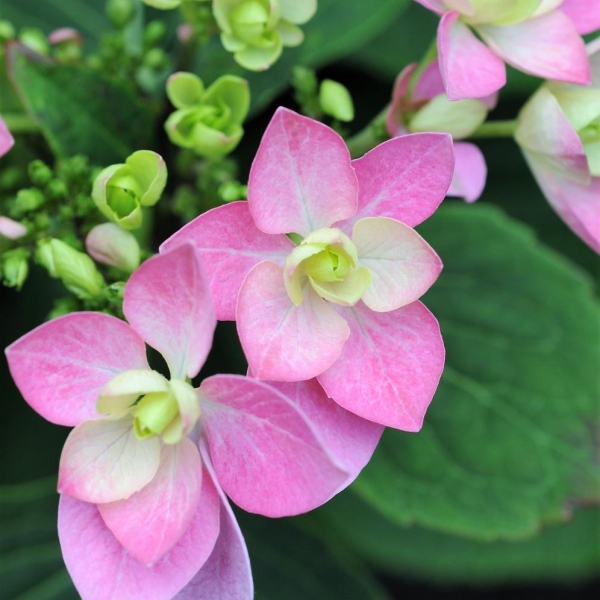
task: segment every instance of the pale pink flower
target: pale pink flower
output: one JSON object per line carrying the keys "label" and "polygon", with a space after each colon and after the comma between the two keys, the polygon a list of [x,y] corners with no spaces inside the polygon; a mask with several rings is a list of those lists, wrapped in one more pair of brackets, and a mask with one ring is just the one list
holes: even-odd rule
{"label": "pale pink flower", "polygon": [[[484,122],[489,111],[495,107],[497,99],[497,93],[482,99],[468,99],[456,101],[448,101],[438,63],[436,59],[424,69],[413,86],[409,85],[417,67],[416,63],[407,66],[398,76],[395,83],[391,102],[386,117],[386,125],[389,135],[394,137],[416,132],[442,132],[451,134],[454,140],[459,140],[469,136]],[[455,165],[454,175],[447,195],[462,197],[468,202],[473,202],[479,198],[485,186],[487,171],[485,160],[482,153],[477,146],[471,143],[454,141]]]}
{"label": "pale pink flower", "polygon": [[519,144],[538,184],[552,207],[572,230],[587,244],[600,254],[600,39],[588,44],[592,76],[592,86],[584,87],[554,82],[546,82],[530,99],[519,114],[515,139]]}
{"label": "pale pink flower", "polygon": [[27,228],[22,224],[7,217],[0,216],[0,235],[12,240],[15,240],[20,238],[27,234]]}
{"label": "pale pink flower", "polygon": [[[147,261],[132,275],[125,288],[123,310],[130,324],[102,313],[74,313],[46,323],[13,343],[6,352],[12,376],[27,402],[42,416],[57,424],[75,426],[64,445],[59,472],[59,535],[65,563],[83,600],[155,600],[209,598],[253,599],[253,587],[247,550],[225,494],[245,510],[275,517],[307,511],[322,503],[351,482],[371,456],[383,429],[331,404],[315,382],[302,382],[284,390],[243,376],[217,375],[204,380],[197,390],[189,382],[198,373],[210,349],[216,319],[203,269],[193,245],[187,244]],[[144,341],[163,355],[170,372],[170,380],[149,368]]]}
{"label": "pale pink flower", "polygon": [[[437,321],[418,299],[432,285],[441,270],[441,261],[431,248],[412,228],[434,213],[449,187],[454,167],[451,136],[444,134],[416,134],[389,140],[352,163],[344,140],[329,127],[280,107],[267,128],[251,168],[247,202],[233,202],[203,214],[164,243],[160,251],[168,250],[187,240],[196,243],[205,264],[219,320],[236,320],[239,336],[253,374],[259,379],[274,381],[300,381],[316,377],[328,395],[346,409],[366,419],[405,430],[418,431],[443,369],[444,349]],[[286,234],[293,233],[304,239],[296,246]]]}
{"label": "pale pink flower", "polygon": [[585,85],[590,83],[590,72],[583,41],[579,34],[600,28],[600,10],[596,7],[590,9],[588,5],[598,2],[563,0],[415,0],[441,16],[438,32],[437,42],[441,71],[449,100],[485,97],[499,90],[506,82],[505,62],[522,71],[538,77]]}
{"label": "pale pink flower", "polygon": [[14,139],[1,116],[0,117],[0,157],[7,153],[11,149],[14,144]]}

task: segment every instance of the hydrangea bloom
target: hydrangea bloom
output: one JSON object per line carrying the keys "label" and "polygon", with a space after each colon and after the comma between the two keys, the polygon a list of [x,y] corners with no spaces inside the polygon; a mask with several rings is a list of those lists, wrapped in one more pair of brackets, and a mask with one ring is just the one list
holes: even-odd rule
{"label": "hydrangea bloom", "polygon": [[[428,65],[420,75],[413,86],[409,85],[417,66],[416,63],[407,66],[397,77],[386,119],[386,125],[389,135],[393,137],[413,132],[437,131],[451,134],[455,140],[467,137],[475,131],[485,120],[489,111],[495,107],[497,99],[497,93],[482,99],[468,99],[451,102],[446,95],[437,59]],[[476,145],[464,142],[454,142],[455,171],[448,195],[462,197],[469,203],[478,199],[485,186],[487,171],[484,156]]]}
{"label": "hydrangea bloom", "polygon": [[600,253],[600,40],[595,40],[588,48],[592,70],[592,87],[583,87],[554,82],[546,82],[532,97],[521,111],[515,136],[540,187],[551,205],[571,229],[596,252]]}
{"label": "hydrangea bloom", "polygon": [[[75,427],[66,440],[59,469],[59,534],[65,563],[83,599],[104,600],[119,598],[153,600],[212,598],[252,599],[253,593],[247,550],[223,490],[244,509],[270,516],[294,515],[321,504],[351,482],[371,456],[383,429],[330,404],[313,381],[295,384],[279,389],[247,377],[219,375],[205,379],[197,390],[189,382],[199,371],[209,351],[216,320],[205,276],[194,247],[186,244],[144,263],[131,277],[125,289],[124,312],[130,324],[102,313],[74,313],[44,324],[12,344],[6,351],[12,376],[29,405],[51,422]],[[144,341],[163,354],[170,372],[170,381],[148,366]]]}
{"label": "hydrangea bloom", "polygon": [[14,144],[14,139],[1,116],[0,117],[0,157],[7,153],[11,149]]}
{"label": "hydrangea bloom", "polygon": [[[344,140],[327,126],[280,107],[267,128],[249,174],[248,202],[231,203],[203,214],[163,244],[161,252],[187,240],[194,241],[205,261],[219,319],[236,319],[240,339],[253,374],[262,380],[299,381],[317,377],[327,394],[345,408],[371,421],[411,431],[419,429],[443,369],[444,351],[437,321],[418,299],[427,290],[441,272],[441,261],[427,243],[411,228],[433,214],[449,187],[454,167],[451,136],[444,134],[417,134],[391,139],[352,163]],[[304,239],[297,245],[287,236],[290,232]]]}
{"label": "hydrangea bloom", "polygon": [[[437,40],[441,71],[449,100],[484,97],[499,90],[507,82],[504,61],[520,70],[539,77],[586,85],[590,80],[589,66],[583,42],[578,32],[590,29],[590,21],[595,21],[592,30],[600,26],[600,12],[596,9],[591,9],[579,0],[415,0],[425,7],[441,15]],[[483,42],[476,37],[470,27],[482,38]],[[557,8],[567,9],[567,14]]]}

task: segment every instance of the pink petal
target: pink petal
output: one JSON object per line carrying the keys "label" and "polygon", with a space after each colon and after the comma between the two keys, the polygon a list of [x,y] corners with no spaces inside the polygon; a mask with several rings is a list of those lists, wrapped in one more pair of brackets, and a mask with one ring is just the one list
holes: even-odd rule
{"label": "pink petal", "polygon": [[600,255],[600,177],[593,177],[588,184],[571,180],[564,177],[534,155],[524,151],[525,156],[539,186],[550,204],[568,226],[589,246]]}
{"label": "pink petal", "polygon": [[456,160],[453,180],[447,194],[449,196],[455,196],[463,198],[467,202],[472,203],[478,199],[484,190],[487,176],[487,169],[484,157],[480,150],[476,145],[465,142],[455,142],[454,146],[455,160]]}
{"label": "pink petal", "polygon": [[289,516],[309,511],[326,502],[348,478],[348,473],[339,465],[305,415],[289,399],[267,384],[247,377],[230,375],[218,375],[203,381],[200,391],[212,462],[220,485],[232,500],[247,511],[271,517]]}
{"label": "pink petal", "polygon": [[97,419],[83,422],[71,431],[65,443],[61,456],[59,470],[58,491],[83,501],[94,503],[111,502],[127,498],[151,482],[158,470],[160,462],[160,442],[158,437],[139,441],[134,434],[131,416],[116,420]]}
{"label": "pink petal", "polygon": [[221,500],[220,509],[220,532],[212,553],[201,569],[185,588],[175,596],[173,600],[251,600],[255,597],[250,562],[246,545],[238,524],[225,496],[219,488],[210,463],[210,458],[202,451],[203,459],[207,470],[206,474],[210,476],[219,492]]}
{"label": "pink petal", "polygon": [[434,60],[424,69],[416,83],[413,94],[413,99],[418,100],[429,100],[440,94],[445,94],[445,88],[438,60]]}
{"label": "pink petal", "polygon": [[474,35],[459,19],[460,14],[456,12],[445,13],[440,21],[438,32],[438,48],[440,67],[446,90],[447,95],[450,100],[459,100],[469,98],[482,98],[494,93],[503,87],[506,82],[506,73],[504,63]]}
{"label": "pink petal", "polygon": [[143,263],[130,278],[125,288],[124,295],[123,311],[127,319],[148,344],[160,352],[166,360],[173,378],[193,377],[198,373],[210,350],[216,321],[210,290],[197,251],[192,244],[184,244],[167,253],[156,256]]}
{"label": "pink petal", "polygon": [[7,217],[0,216],[0,235],[12,240],[18,239],[24,236],[27,232],[27,228],[22,224]]}
{"label": "pink petal", "polygon": [[331,399],[327,395],[316,379],[291,383],[277,382],[267,382],[286,397],[288,401],[302,411],[336,460],[350,474],[335,494],[351,484],[369,461],[383,432],[383,426],[364,419],[344,409]]}
{"label": "pink petal", "polygon": [[0,117],[0,157],[7,153],[11,149],[14,144],[14,139],[1,116]]}
{"label": "pink petal", "polygon": [[447,11],[447,9],[444,4],[442,0],[415,0],[420,4],[426,8],[434,12],[441,14]]}
{"label": "pink petal", "polygon": [[600,2],[592,0],[564,0],[560,6],[560,10],[568,16],[574,24],[579,34],[588,34],[600,29]]}
{"label": "pink petal", "polygon": [[41,325],[15,342],[5,350],[11,374],[22,395],[34,410],[51,422],[63,425],[73,426],[97,416],[95,406],[101,387],[117,375],[127,370],[148,368],[144,343],[131,327],[119,319],[100,313],[83,312],[70,314]]}
{"label": "pink petal", "polygon": [[406,108],[407,97],[406,97],[411,77],[417,67],[417,63],[411,63],[403,69],[397,77],[394,85],[391,102],[386,115],[386,128],[390,137],[395,137],[406,133],[403,122],[403,114]]}
{"label": "pink petal", "polygon": [[357,183],[346,144],[338,134],[323,124],[284,108],[278,108],[265,133],[251,168],[248,189],[248,200],[250,211],[259,229],[267,233],[283,234],[293,232],[305,236],[317,229],[330,226],[333,222],[353,216],[357,206]]}
{"label": "pink petal", "polygon": [[389,312],[411,303],[421,297],[436,280],[442,270],[442,262],[436,253],[418,233],[401,222],[390,218],[366,218],[357,222],[354,227],[352,237],[358,253],[360,265],[369,268],[372,277],[370,285],[362,296],[362,301],[372,310],[379,312]]}
{"label": "pink petal", "polygon": [[205,471],[198,510],[186,532],[175,546],[151,568],[131,556],[115,538],[106,525],[95,505],[82,502],[65,495],[61,496],[58,521],[59,536],[64,561],[76,587],[83,600],[169,600],[189,582],[205,563],[213,548],[219,532],[219,496],[210,478]]}
{"label": "pink petal", "polygon": [[106,524],[116,538],[131,555],[144,564],[153,565],[176,545],[187,530],[197,510],[204,510],[199,505],[201,486],[202,466],[198,449],[191,440],[186,438],[174,445],[162,445],[160,467],[151,482],[128,499],[97,505]]}
{"label": "pink petal", "polygon": [[426,410],[436,390],[444,366],[444,349],[437,320],[422,303],[418,301],[395,311],[387,313],[374,313],[362,303],[344,311],[351,329],[351,334],[339,360],[327,371],[318,378],[328,395],[345,408],[362,417],[384,425],[407,431],[417,431],[421,428]]}
{"label": "pink petal", "polygon": [[309,285],[305,286],[304,299],[299,306],[294,306],[287,293],[283,279],[283,268],[269,261],[263,261],[250,271],[241,288],[237,306],[237,327],[240,341],[254,375],[259,379],[282,381],[299,381],[309,379],[326,370],[339,356],[349,333],[348,326],[329,304],[315,293]]}
{"label": "pink petal", "polygon": [[448,134],[436,133],[417,133],[396,138],[386,141],[353,162],[359,182],[359,207],[357,215],[351,219],[336,225],[348,233],[357,221],[366,217],[388,217],[401,221],[410,227],[414,227],[432,215],[443,199],[450,184],[454,169],[454,163],[452,139]]}
{"label": "pink petal", "polygon": [[283,265],[294,245],[286,235],[267,235],[257,228],[250,214],[247,202],[233,202],[206,212],[185,226],[161,245],[160,252],[164,253],[185,242],[192,242],[199,251],[206,273],[215,304],[217,320],[235,320],[235,307],[240,287],[249,270],[259,262],[267,259]]}
{"label": "pink petal", "polygon": [[518,69],[530,74],[543,78],[585,85],[589,84],[591,80],[590,67],[584,43],[571,20],[560,9],[510,26],[479,26],[477,30],[489,46],[508,63]]}

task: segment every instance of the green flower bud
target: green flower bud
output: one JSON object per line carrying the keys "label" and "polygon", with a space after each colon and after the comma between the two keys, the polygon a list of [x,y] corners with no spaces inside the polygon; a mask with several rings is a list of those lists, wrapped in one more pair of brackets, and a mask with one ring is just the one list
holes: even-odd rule
{"label": "green flower bud", "polygon": [[245,199],[247,196],[247,186],[242,185],[238,182],[233,181],[229,181],[224,183],[219,186],[218,193],[221,199],[225,202],[231,202]]}
{"label": "green flower bud", "polygon": [[38,188],[29,188],[18,191],[15,204],[16,210],[20,213],[26,213],[35,210],[43,205],[46,201],[44,194]]}
{"label": "green flower bud", "polygon": [[53,176],[53,172],[42,160],[37,159],[29,163],[28,168],[28,173],[31,180],[36,186],[42,187],[47,185],[51,180]]}
{"label": "green flower bud", "polygon": [[21,289],[28,275],[29,270],[28,263],[28,252],[21,248],[5,252],[2,257],[2,274],[4,284],[8,287],[16,288],[17,290]]}
{"label": "green flower bud", "polygon": [[143,37],[145,45],[152,46],[160,42],[164,38],[166,31],[166,26],[162,21],[158,20],[154,20],[148,23],[144,31]]}
{"label": "green flower bud", "polygon": [[340,121],[349,122],[354,119],[354,107],[351,95],[345,86],[332,80],[326,79],[321,82],[319,97],[319,103],[322,111],[326,114]]}
{"label": "green flower bud", "polygon": [[10,21],[6,20],[0,20],[0,42],[7,41],[15,38],[16,33],[15,29],[13,25]]}
{"label": "green flower bud", "polygon": [[297,25],[307,22],[316,12],[316,0],[213,0],[214,15],[221,31],[221,39],[226,50],[234,53],[234,59],[245,68],[256,71],[265,70],[279,58],[283,46],[290,47],[299,45],[305,36]]}
{"label": "green flower bud", "polygon": [[67,187],[64,181],[60,179],[53,179],[48,183],[47,188],[48,195],[53,199],[58,200],[66,198],[68,192]]}
{"label": "green flower bud", "polygon": [[143,57],[143,64],[149,67],[154,70],[158,70],[163,69],[168,66],[169,60],[167,54],[160,48],[152,48],[146,52],[146,53]]}
{"label": "green flower bud", "polygon": [[58,277],[54,261],[54,257],[51,244],[51,240],[47,239],[48,240],[41,240],[37,246],[35,256],[35,261],[46,269],[51,277],[55,278]]}
{"label": "green flower bud", "polygon": [[26,28],[20,31],[19,38],[21,43],[39,54],[47,55],[49,52],[49,46],[45,35],[41,30],[33,28]]}
{"label": "green flower bud", "polygon": [[168,10],[176,8],[182,4],[182,0],[142,0],[145,4],[154,8],[161,10]]}
{"label": "green flower bud", "polygon": [[134,433],[138,439],[143,439],[160,435],[179,414],[179,408],[175,395],[170,392],[155,392],[147,394],[140,400],[133,412],[134,418]]}
{"label": "green flower bud", "polygon": [[318,87],[318,81],[314,70],[298,65],[293,67],[292,76],[292,86],[300,93],[306,96],[316,95]]}
{"label": "green flower bud", "polygon": [[50,274],[62,280],[66,288],[80,299],[88,299],[99,296],[103,291],[105,284],[103,277],[96,268],[93,261],[87,254],[80,252],[58,239],[52,239],[45,244],[46,248],[44,252],[48,254],[48,247],[51,254],[49,261],[51,267]]}
{"label": "green flower bud", "polygon": [[154,205],[160,198],[166,184],[167,176],[166,166],[161,156],[151,151],[142,150],[134,153],[126,159],[125,163],[110,166],[101,171],[94,181],[92,193],[92,197],[97,206],[106,217],[115,222],[121,227],[129,230],[139,228],[142,222],[142,207]]}
{"label": "green flower bud", "polygon": [[108,0],[106,7],[106,13],[110,21],[117,27],[121,28],[126,26],[133,17],[135,9],[135,0]]}
{"label": "green flower bud", "polygon": [[138,242],[134,236],[129,232],[122,229],[117,225],[113,223],[104,223],[93,228],[86,237],[86,248],[89,254],[98,262],[116,267],[128,272],[132,272],[140,265],[140,247]]}
{"label": "green flower bud", "polygon": [[174,73],[167,82],[167,95],[177,109],[166,121],[165,128],[171,141],[178,146],[191,149],[198,155],[211,158],[222,157],[234,150],[243,136],[242,124],[248,112],[250,101],[249,87],[246,80],[230,75],[221,76],[206,91],[201,80],[191,73]]}

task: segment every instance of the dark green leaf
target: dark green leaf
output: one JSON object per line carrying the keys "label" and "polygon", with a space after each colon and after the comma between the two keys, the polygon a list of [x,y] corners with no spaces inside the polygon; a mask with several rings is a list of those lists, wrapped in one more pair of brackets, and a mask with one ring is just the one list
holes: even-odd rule
{"label": "dark green leaf", "polygon": [[358,493],[388,518],[402,525],[415,523],[433,529],[484,540],[523,538],[534,534],[542,524],[561,521],[569,514],[572,503],[600,497],[600,473],[597,462],[598,434],[598,367],[600,356],[600,320],[588,281],[575,267],[537,242],[530,231],[492,207],[455,204],[441,210],[421,228],[421,232],[439,253],[445,264],[444,272],[424,301],[440,320],[447,351],[445,373],[421,431],[416,435],[390,430],[385,433],[374,458],[355,485]]}
{"label": "dark green leaf", "polygon": [[77,65],[59,65],[39,57],[18,44],[9,44],[6,51],[9,64],[9,75],[22,100],[25,107],[37,121],[51,148],[59,156],[65,157],[80,154],[87,155],[92,163],[101,166],[122,161],[135,150],[150,148],[153,129],[151,114],[147,108],[138,101],[130,90],[121,83],[110,79],[86,67]]}

